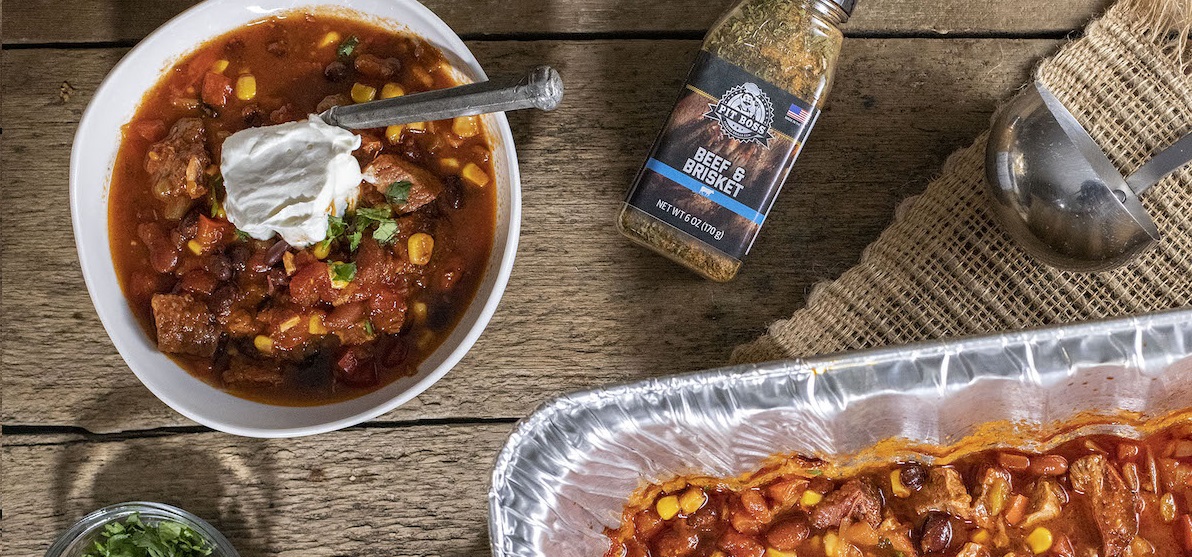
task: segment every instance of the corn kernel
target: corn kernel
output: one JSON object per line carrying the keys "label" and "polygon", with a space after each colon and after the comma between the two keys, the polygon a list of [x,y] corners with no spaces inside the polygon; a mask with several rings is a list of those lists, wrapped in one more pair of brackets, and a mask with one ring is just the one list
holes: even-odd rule
{"label": "corn kernel", "polygon": [[1175,521],[1177,512],[1176,502],[1173,493],[1165,493],[1160,499],[1160,504],[1159,509],[1162,520],[1166,523],[1171,523]]}
{"label": "corn kernel", "polygon": [[679,500],[680,506],[684,514],[689,515],[694,513],[704,506],[707,500],[706,494],[701,488],[695,487],[691,487],[681,495]]}
{"label": "corn kernel", "polygon": [[805,490],[800,499],[800,504],[805,507],[811,507],[816,505],[823,500],[823,495],[817,492],[810,490]]}
{"label": "corn kernel", "polygon": [[413,122],[415,123],[410,123],[405,126],[409,129],[420,132],[424,132],[426,129],[426,122]]}
{"label": "corn kernel", "polygon": [[429,263],[433,252],[434,241],[433,237],[428,234],[419,232],[412,235],[408,240],[407,244],[409,255],[409,260],[416,265],[425,265]]}
{"label": "corn kernel", "polygon": [[404,89],[398,84],[390,82],[392,83],[387,83],[381,88],[380,98],[385,99],[403,96],[405,93]]}
{"label": "corn kernel", "polygon": [[254,345],[259,352],[266,353],[271,353],[273,348],[273,341],[269,336],[259,335],[254,338]]}
{"label": "corn kernel", "polygon": [[656,504],[656,511],[663,520],[669,520],[675,517],[678,513],[680,509],[678,498],[674,495],[671,495],[660,498]]}
{"label": "corn kernel", "polygon": [[187,244],[188,249],[195,255],[202,255],[203,251],[203,247],[198,242],[194,240],[190,240]]}
{"label": "corn kernel", "polygon": [[323,323],[323,316],[320,314],[314,314],[309,318],[308,327],[308,332],[313,335],[322,335],[327,334],[328,330]]}
{"label": "corn kernel", "polygon": [[792,551],[782,551],[771,547],[767,547],[764,557],[798,557],[796,552]]}
{"label": "corn kernel", "polygon": [[991,535],[989,531],[984,529],[979,529],[972,535],[971,540],[975,543],[986,545],[990,541]]}
{"label": "corn kernel", "polygon": [[461,176],[463,178],[476,186],[481,187],[486,186],[489,182],[489,176],[474,163],[469,163],[462,168]]}
{"label": "corn kernel", "polygon": [[228,67],[230,62],[225,59],[220,59],[213,63],[211,70],[216,73],[222,74]]}
{"label": "corn kernel", "polygon": [[279,324],[279,329],[282,333],[298,325],[301,321],[301,317],[295,316],[291,318],[284,321]]}
{"label": "corn kernel", "polygon": [[439,159],[439,165],[442,171],[447,172],[454,173],[459,171],[461,167],[460,161],[456,158],[452,157]]}
{"label": "corn kernel", "polygon": [[464,138],[474,137],[480,133],[480,127],[478,118],[476,116],[454,117],[452,128],[453,133],[459,137]]}
{"label": "corn kernel", "polygon": [[244,101],[248,101],[254,99],[257,94],[257,84],[254,76],[249,74],[239,76],[235,86],[235,94],[237,98]]}
{"label": "corn kernel", "polygon": [[373,87],[359,83],[355,83],[351,90],[351,97],[355,103],[363,103],[371,101],[376,97],[377,89]]}
{"label": "corn kernel", "polygon": [[329,256],[330,246],[330,240],[324,240],[316,244],[312,249],[312,255],[318,259],[322,260]]}
{"label": "corn kernel", "polygon": [[428,315],[428,305],[420,301],[414,303],[411,308],[415,321],[419,323],[424,322]]}
{"label": "corn kernel", "polygon": [[335,31],[330,31],[322,38],[318,44],[319,48],[325,48],[333,45],[337,45],[340,43],[341,37],[339,33]]}
{"label": "corn kernel", "polygon": [[839,557],[841,548],[841,543],[837,534],[833,531],[825,533],[823,540],[825,554],[829,557]]}
{"label": "corn kernel", "polygon": [[896,497],[905,498],[910,496],[910,491],[901,481],[901,470],[894,470],[890,472],[891,491]]}
{"label": "corn kernel", "polygon": [[288,276],[292,276],[297,271],[294,253],[287,251],[283,253],[282,259],[284,270]]}
{"label": "corn kernel", "polygon": [[390,125],[385,130],[385,135],[390,144],[396,144],[400,141],[404,126],[399,124],[400,125]]}
{"label": "corn kernel", "polygon": [[1033,553],[1037,554],[1041,554],[1050,549],[1053,543],[1053,536],[1050,530],[1044,527],[1037,527],[1026,537],[1025,541]]}

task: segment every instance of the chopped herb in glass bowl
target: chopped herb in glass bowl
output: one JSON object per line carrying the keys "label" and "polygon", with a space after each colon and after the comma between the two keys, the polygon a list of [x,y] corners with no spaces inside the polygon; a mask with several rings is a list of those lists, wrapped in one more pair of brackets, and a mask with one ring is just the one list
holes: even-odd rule
{"label": "chopped herb in glass bowl", "polygon": [[184,510],[164,504],[144,502],[133,502],[106,507],[88,515],[78,522],[47,550],[46,557],[237,557],[238,554],[225,537],[203,520]]}

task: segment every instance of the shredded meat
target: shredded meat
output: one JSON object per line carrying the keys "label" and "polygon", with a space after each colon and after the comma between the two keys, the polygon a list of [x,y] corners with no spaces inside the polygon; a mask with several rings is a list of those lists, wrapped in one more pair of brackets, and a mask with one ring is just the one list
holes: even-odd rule
{"label": "shredded meat", "polygon": [[864,521],[876,529],[881,521],[881,508],[882,502],[879,490],[866,479],[852,479],[825,497],[823,501],[814,509],[811,515],[812,525],[819,530],[838,526],[847,517],[859,521]]}
{"label": "shredded meat", "polygon": [[152,311],[156,329],[158,346],[163,352],[209,357],[215,353],[219,338],[219,329],[212,315],[205,304],[186,295],[164,294],[155,294],[151,301]]}
{"label": "shredded meat", "polygon": [[443,183],[428,171],[395,155],[387,154],[378,157],[364,169],[363,176],[366,182],[374,185],[380,193],[385,194],[392,183],[408,181],[411,185],[406,202],[396,208],[398,213],[412,212],[433,201],[443,190]]}
{"label": "shredded meat", "polygon": [[965,520],[972,520],[973,516],[972,499],[967,491],[962,478],[954,468],[931,468],[928,479],[923,488],[912,496],[911,501],[917,514],[924,515],[932,511],[943,512]]}
{"label": "shredded meat", "polygon": [[1025,530],[1029,530],[1037,525],[1060,516],[1062,506],[1066,499],[1066,494],[1057,482],[1050,480],[1040,480],[1035,486],[1030,497],[1030,506],[1031,512],[1024,517],[1020,526]]}
{"label": "shredded meat", "polygon": [[206,146],[206,135],[202,120],[195,118],[182,118],[173,125],[167,137],[149,147],[143,166],[150,176],[154,195],[167,205],[167,214],[173,221],[181,218],[189,207],[191,201],[207,194],[207,176],[205,172],[212,160]]}
{"label": "shredded meat", "polygon": [[1138,502],[1135,494],[1129,490],[1119,472],[1112,466],[1104,455],[1094,454],[1080,458],[1070,465],[1069,475],[1073,489],[1085,495],[1091,508],[1092,514],[1101,534],[1103,546],[1103,557],[1124,557],[1139,529]]}

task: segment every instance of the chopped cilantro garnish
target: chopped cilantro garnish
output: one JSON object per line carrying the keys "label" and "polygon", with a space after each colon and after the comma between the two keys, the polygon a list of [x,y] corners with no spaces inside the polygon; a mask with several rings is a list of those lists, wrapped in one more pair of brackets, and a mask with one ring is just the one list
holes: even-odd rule
{"label": "chopped cilantro garnish", "polygon": [[357,271],[357,267],[355,263],[346,263],[334,262],[330,264],[332,276],[332,280],[342,282],[351,282],[354,278]]}
{"label": "chopped cilantro garnish", "polygon": [[240,241],[249,241],[250,237],[247,233],[237,228],[235,231],[236,238]]}
{"label": "chopped cilantro garnish", "polygon": [[823,475],[824,471],[817,469],[812,469],[807,472],[809,473],[813,476],[818,476]]}
{"label": "chopped cilantro garnish", "polygon": [[327,240],[333,240],[343,235],[347,227],[346,223],[342,217],[332,215],[329,216]]}
{"label": "chopped cilantro garnish", "polygon": [[349,236],[349,247],[350,251],[356,251],[358,248],[362,240],[362,231],[359,229],[355,229]]}
{"label": "chopped cilantro garnish", "polygon": [[374,327],[370,320],[365,320],[363,324],[366,334],[371,337],[375,335]]}
{"label": "chopped cilantro garnish", "polygon": [[371,208],[367,207],[357,209],[356,214],[357,225],[359,228],[362,224],[367,225],[368,221],[379,222],[392,217],[392,209],[386,206]]}
{"label": "chopped cilantro garnish", "polygon": [[388,202],[394,204],[402,204],[407,203],[412,186],[412,182],[404,181],[395,182],[389,185],[385,194]]}
{"label": "chopped cilantro garnish", "polygon": [[105,525],[104,530],[88,552],[83,553],[83,557],[197,557],[211,555],[214,548],[196,531],[181,523],[170,521],[164,521],[150,525],[143,522],[136,512],[126,518],[123,523],[117,521]]}
{"label": "chopped cilantro garnish", "polygon": [[354,35],[350,35],[337,47],[337,55],[341,58],[347,58],[351,56],[359,43],[359,38]]}
{"label": "chopped cilantro garnish", "polygon": [[396,238],[398,232],[398,228],[396,222],[392,220],[385,220],[380,222],[376,230],[374,231],[373,236],[380,244],[391,244]]}

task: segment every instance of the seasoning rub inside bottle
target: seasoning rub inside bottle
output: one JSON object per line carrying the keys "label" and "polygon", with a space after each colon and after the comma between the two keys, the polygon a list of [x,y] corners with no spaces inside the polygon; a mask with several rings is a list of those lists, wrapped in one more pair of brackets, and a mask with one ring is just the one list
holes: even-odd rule
{"label": "seasoning rub inside bottle", "polygon": [[628,194],[618,219],[618,229],[627,237],[666,256],[709,279],[726,283],[736,276],[813,125],[829,91],[842,40],[838,25],[846,21],[856,0],[743,0],[720,19],[708,34],[677,103]]}

